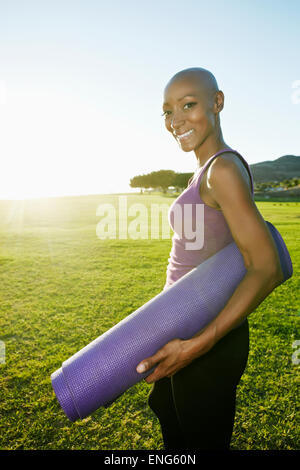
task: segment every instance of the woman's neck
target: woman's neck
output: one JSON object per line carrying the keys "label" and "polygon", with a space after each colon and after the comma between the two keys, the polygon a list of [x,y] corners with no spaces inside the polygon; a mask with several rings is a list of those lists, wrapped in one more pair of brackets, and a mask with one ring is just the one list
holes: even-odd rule
{"label": "woman's neck", "polygon": [[194,150],[196,157],[197,161],[197,165],[199,168],[203,167],[207,160],[213,155],[219,151],[223,149],[230,149],[231,147],[227,145],[223,138],[221,130],[218,136],[212,136],[206,139],[201,146]]}

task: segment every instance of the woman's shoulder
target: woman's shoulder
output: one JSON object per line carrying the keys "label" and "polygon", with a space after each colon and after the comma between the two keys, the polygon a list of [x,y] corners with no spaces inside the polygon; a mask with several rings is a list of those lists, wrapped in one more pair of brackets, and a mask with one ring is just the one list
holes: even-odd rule
{"label": "woman's shoulder", "polygon": [[216,156],[211,163],[207,171],[207,175],[208,187],[213,180],[222,182],[224,178],[229,182],[231,178],[234,179],[238,176],[240,176],[245,180],[249,187],[251,192],[251,181],[249,165],[247,164],[246,160],[243,161],[241,157],[237,153],[231,152],[226,152],[226,153]]}

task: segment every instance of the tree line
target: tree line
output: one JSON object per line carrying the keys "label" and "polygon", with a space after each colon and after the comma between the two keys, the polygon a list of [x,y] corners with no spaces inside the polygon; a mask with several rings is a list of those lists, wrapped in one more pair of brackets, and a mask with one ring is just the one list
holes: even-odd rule
{"label": "tree line", "polygon": [[254,185],[254,189],[257,191],[264,191],[275,190],[280,188],[285,189],[289,189],[295,187],[297,187],[300,183],[300,178],[296,177],[288,179],[285,179],[281,181],[275,181],[256,183]]}
{"label": "tree line", "polygon": [[[171,170],[161,170],[159,171],[154,171],[147,174],[137,175],[130,179],[130,187],[135,188],[140,188],[141,192],[150,188],[156,190],[166,193],[169,187],[173,187],[176,192],[181,192],[187,187],[190,179],[194,173],[178,173]],[[281,181],[272,181],[268,182],[254,183],[254,187],[255,191],[261,191],[276,190],[276,188],[284,188],[286,189],[298,186],[300,183],[298,176],[290,179],[286,179]]]}
{"label": "tree line", "polygon": [[193,176],[193,173],[177,173],[172,170],[161,170],[159,171],[154,171],[148,174],[138,175],[130,179],[130,186],[133,188],[140,188],[141,190],[150,189],[150,188],[159,190],[166,194],[168,187],[174,187],[177,192],[181,191],[187,187],[189,179]]}

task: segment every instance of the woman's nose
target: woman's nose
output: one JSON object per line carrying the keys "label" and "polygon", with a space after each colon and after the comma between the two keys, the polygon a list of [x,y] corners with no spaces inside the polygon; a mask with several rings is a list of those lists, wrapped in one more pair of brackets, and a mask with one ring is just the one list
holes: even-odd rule
{"label": "woman's nose", "polygon": [[171,120],[171,127],[174,131],[175,130],[181,127],[184,122],[182,115],[178,114],[174,114]]}

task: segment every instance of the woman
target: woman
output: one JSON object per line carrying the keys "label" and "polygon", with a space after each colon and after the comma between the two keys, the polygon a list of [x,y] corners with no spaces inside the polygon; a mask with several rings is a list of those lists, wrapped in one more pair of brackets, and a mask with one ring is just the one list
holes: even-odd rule
{"label": "woman", "polygon": [[174,233],[167,274],[166,288],[193,268],[234,240],[242,253],[246,269],[246,274],[225,306],[208,326],[188,340],[177,338],[169,342],[152,356],[144,359],[136,368],[139,373],[156,366],[155,370],[145,380],[154,384],[149,396],[149,405],[160,420],[165,449],[229,449],[234,422],[236,389],[247,363],[249,341],[247,316],[280,284],[283,275],[274,241],[253,199],[253,182],[250,169],[243,157],[229,147],[223,139],[219,115],[224,106],[224,94],[219,89],[214,76],[207,70],[200,68],[190,68],[177,73],[165,87],[163,108],[166,128],[175,138],[184,152],[194,151],[198,164],[198,168],[188,186],[172,205],[170,209],[170,221],[173,229],[174,204],[204,204],[204,246],[199,250],[185,250],[185,237]]}

